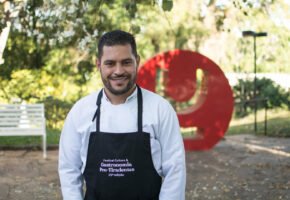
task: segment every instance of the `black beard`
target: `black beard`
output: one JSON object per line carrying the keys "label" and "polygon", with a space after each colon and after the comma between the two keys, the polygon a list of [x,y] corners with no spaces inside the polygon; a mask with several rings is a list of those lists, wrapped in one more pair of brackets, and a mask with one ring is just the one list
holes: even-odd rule
{"label": "black beard", "polygon": [[129,79],[129,81],[127,85],[124,89],[120,90],[115,90],[111,85],[109,81],[110,79],[110,77],[108,77],[108,81],[107,81],[101,76],[104,86],[113,94],[117,96],[122,95],[126,93],[131,90],[134,86],[136,81],[136,76],[132,79],[133,78],[129,75],[125,76],[127,75],[121,75],[119,76],[115,76],[114,78],[127,77],[125,78]]}

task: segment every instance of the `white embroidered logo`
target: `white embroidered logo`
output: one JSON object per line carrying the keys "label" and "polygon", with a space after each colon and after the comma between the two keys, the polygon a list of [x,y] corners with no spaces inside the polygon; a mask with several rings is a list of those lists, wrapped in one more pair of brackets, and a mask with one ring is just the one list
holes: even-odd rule
{"label": "white embroidered logo", "polygon": [[105,173],[110,177],[122,177],[129,173],[131,173],[135,172],[135,168],[133,166],[128,160],[129,159],[103,159],[99,168],[99,172],[104,173]]}

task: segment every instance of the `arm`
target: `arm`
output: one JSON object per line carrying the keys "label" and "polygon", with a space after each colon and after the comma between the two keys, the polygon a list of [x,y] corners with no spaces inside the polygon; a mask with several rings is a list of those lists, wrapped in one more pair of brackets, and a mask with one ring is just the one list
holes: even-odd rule
{"label": "arm", "polygon": [[168,102],[167,108],[163,109],[160,120],[160,140],[162,152],[162,174],[164,177],[164,179],[159,197],[159,200],[185,200],[186,169],[185,160],[184,146],[177,117],[175,112]]}
{"label": "arm", "polygon": [[75,128],[76,126],[73,119],[73,114],[76,113],[73,108],[68,115],[63,128],[60,139],[59,150],[59,167],[58,167],[61,185],[62,194],[64,200],[83,200],[83,193],[82,188],[83,184],[83,180],[81,171],[82,163],[80,155],[81,141],[81,137]]}

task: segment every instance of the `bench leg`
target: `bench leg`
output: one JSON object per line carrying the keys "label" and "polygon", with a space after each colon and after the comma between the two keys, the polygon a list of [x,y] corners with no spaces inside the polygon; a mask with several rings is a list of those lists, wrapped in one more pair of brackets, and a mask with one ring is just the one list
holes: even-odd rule
{"label": "bench leg", "polygon": [[42,146],[43,152],[43,158],[46,159],[47,157],[47,153],[46,138],[46,134],[44,134],[42,138],[42,141],[43,145],[42,143],[43,148]]}

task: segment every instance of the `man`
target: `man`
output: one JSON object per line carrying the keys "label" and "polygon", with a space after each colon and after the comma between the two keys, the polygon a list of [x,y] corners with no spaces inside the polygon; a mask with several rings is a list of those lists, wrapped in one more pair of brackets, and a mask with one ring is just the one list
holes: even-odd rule
{"label": "man", "polygon": [[[103,89],[79,100],[73,107],[67,116],[60,139],[59,164],[59,172],[62,192],[64,200],[181,200],[185,199],[185,160],[183,143],[176,114],[170,104],[161,97],[136,85],[137,69],[140,61],[137,53],[135,39],[130,33],[117,30],[104,34],[101,38],[98,45],[98,58],[97,65],[100,72],[104,87]],[[83,198],[83,180],[86,184],[85,194]]]}

